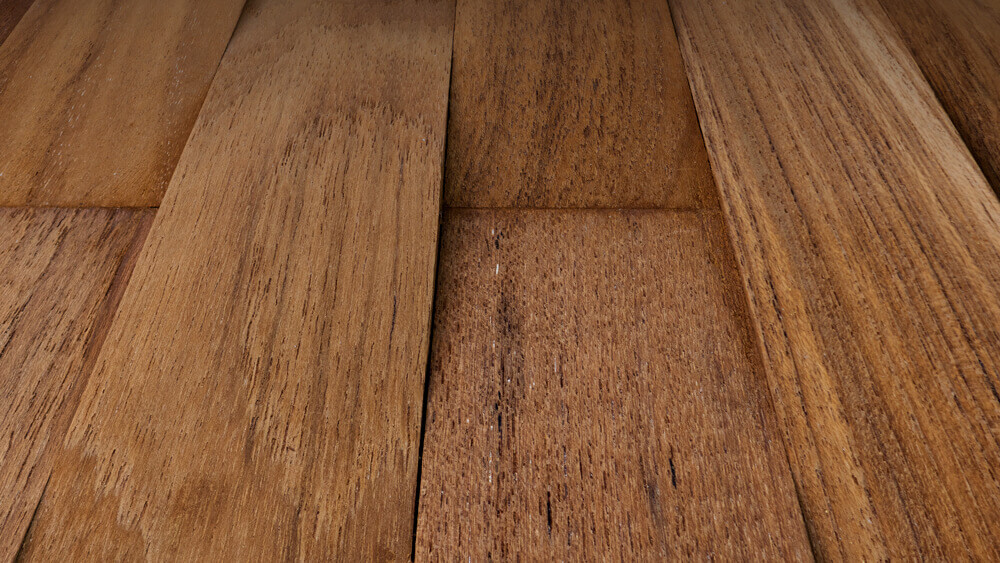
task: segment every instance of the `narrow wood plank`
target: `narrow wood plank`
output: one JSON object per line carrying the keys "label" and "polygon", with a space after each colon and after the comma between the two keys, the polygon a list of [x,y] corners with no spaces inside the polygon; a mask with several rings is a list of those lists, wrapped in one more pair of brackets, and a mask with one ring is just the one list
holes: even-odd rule
{"label": "narrow wood plank", "polygon": [[406,558],[411,552],[419,441],[431,313],[454,6],[448,1],[259,0],[249,6],[226,54],[159,213],[75,418],[22,552],[26,559],[377,560]]}
{"label": "narrow wood plank", "polygon": [[944,107],[954,122],[996,192],[1000,195],[1000,0],[880,0],[897,27]]}
{"label": "narrow wood plank", "polygon": [[0,150],[0,206],[158,206],[241,11],[244,0],[174,0],[121,2],[114,0],[37,0],[0,48]]}
{"label": "narrow wood plank", "polygon": [[1000,204],[882,10],[865,0],[744,0],[672,0],[680,41],[760,338],[770,385],[787,443],[812,540],[821,558],[849,560],[922,557],[934,559],[1000,558],[1000,380]]}
{"label": "narrow wood plank", "polygon": [[449,212],[443,230],[418,523],[418,559],[505,560],[657,560],[689,558],[812,560],[782,440],[775,424],[736,271],[719,212],[603,211],[483,211]]}
{"label": "narrow wood plank", "polygon": [[153,214],[149,211],[113,210],[61,210],[1,209],[0,214],[0,240],[4,241],[0,258],[0,390],[0,510],[0,560],[9,561],[14,557],[49,475],[52,459],[50,445],[59,443],[93,363],[93,357],[100,344],[127,278]]}
{"label": "narrow wood plank", "polygon": [[457,10],[445,195],[447,205],[467,207],[698,207],[716,200],[715,190],[666,2],[638,0],[603,0],[576,2],[569,0],[459,0]]}
{"label": "narrow wood plank", "polygon": [[2,43],[17,24],[21,18],[35,0],[0,0],[0,43]]}

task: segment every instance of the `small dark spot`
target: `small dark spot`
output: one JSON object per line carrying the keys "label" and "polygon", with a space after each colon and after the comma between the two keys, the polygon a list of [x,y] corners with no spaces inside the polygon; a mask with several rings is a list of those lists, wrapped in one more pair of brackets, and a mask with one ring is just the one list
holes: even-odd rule
{"label": "small dark spot", "polygon": [[675,467],[672,452],[669,460],[669,464],[671,475],[671,481],[672,485],[676,490],[677,486],[677,479]]}
{"label": "small dark spot", "polygon": [[551,496],[551,492],[547,491],[547,517],[548,533],[551,537],[552,529],[552,517]]}

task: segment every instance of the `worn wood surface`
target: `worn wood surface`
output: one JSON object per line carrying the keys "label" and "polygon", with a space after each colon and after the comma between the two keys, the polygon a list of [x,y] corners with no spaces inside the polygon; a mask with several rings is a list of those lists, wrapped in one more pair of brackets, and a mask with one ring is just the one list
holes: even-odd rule
{"label": "worn wood surface", "polygon": [[20,20],[23,15],[35,0],[0,0],[0,45],[3,42]]}
{"label": "worn wood surface", "polygon": [[0,206],[158,206],[243,6],[243,0],[173,0],[120,2],[113,0],[37,0],[0,48],[0,150]]}
{"label": "worn wood surface", "polygon": [[589,3],[566,0],[521,1],[459,0],[455,26],[454,74],[452,78],[445,200],[450,206],[472,207],[698,207],[715,200],[715,191],[666,3],[637,0],[597,0]]}
{"label": "worn wood surface", "polygon": [[880,0],[894,22],[942,104],[960,132],[996,192],[1000,195],[1000,0]]}
{"label": "worn wood surface", "polygon": [[780,434],[776,428],[728,240],[718,211],[449,211],[443,228],[417,534],[418,559],[526,560],[721,558],[771,558],[808,560],[812,558]]}
{"label": "worn wood surface", "polygon": [[23,548],[26,560],[79,559],[378,560],[407,558],[411,550],[422,405],[431,314],[453,13],[448,1],[380,1],[258,0],[248,6],[209,93],[67,435],[66,443]]}
{"label": "worn wood surface", "polygon": [[0,258],[0,390],[0,531],[0,560],[8,561],[14,557],[49,475],[52,459],[52,445],[60,442],[120,296],[153,214],[148,211],[112,210],[57,210],[1,209],[0,214],[0,240],[4,241]]}
{"label": "worn wood surface", "polygon": [[933,559],[1000,558],[1000,395],[1000,204],[881,8],[866,1],[671,0],[679,37],[759,336],[774,402],[781,422],[813,544],[821,558],[870,559],[924,557]]}

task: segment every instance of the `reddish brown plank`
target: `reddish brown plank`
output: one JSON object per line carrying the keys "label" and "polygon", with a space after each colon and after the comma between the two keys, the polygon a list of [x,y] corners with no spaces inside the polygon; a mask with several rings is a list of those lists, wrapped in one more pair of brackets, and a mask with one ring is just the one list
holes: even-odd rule
{"label": "reddish brown plank", "polygon": [[448,0],[258,0],[247,9],[207,97],[74,418],[23,550],[26,560],[383,560],[409,557],[412,547],[420,430],[428,350],[443,159],[453,8]]}
{"label": "reddish brown plank", "polygon": [[813,543],[820,559],[869,560],[902,559],[1000,559],[1000,285],[1000,204],[882,8],[869,0],[671,0],[679,37],[757,329],[763,344],[764,363]]}
{"label": "reddish brown plank", "polygon": [[1000,195],[1000,0],[880,0],[894,22],[942,104],[957,127],[996,192]]}
{"label": "reddish brown plank", "polygon": [[455,207],[699,207],[716,202],[715,190],[666,2],[639,0],[599,0],[580,2],[569,0],[460,0],[456,9],[454,62],[449,117],[445,203]]}
{"label": "reddish brown plank", "polygon": [[61,210],[1,209],[0,232],[4,252],[0,252],[0,390],[0,541],[0,560],[10,560],[15,555],[49,475],[54,451],[62,438],[131,269],[152,217],[152,212],[121,210]]}
{"label": "reddish brown plank", "polygon": [[158,206],[243,6],[244,0],[36,0],[0,48],[0,179],[0,206],[63,206],[143,207]]}
{"label": "reddish brown plank", "polygon": [[731,252],[718,212],[606,211],[480,211],[449,211],[443,226],[417,534],[419,560],[662,560],[690,558],[811,560],[811,553],[781,439],[775,424]]}

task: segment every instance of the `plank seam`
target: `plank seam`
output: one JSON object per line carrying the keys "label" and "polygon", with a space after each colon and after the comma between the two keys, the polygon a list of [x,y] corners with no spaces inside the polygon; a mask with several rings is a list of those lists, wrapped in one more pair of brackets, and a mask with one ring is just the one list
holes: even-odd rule
{"label": "plank seam", "polygon": [[[706,148],[709,164],[718,201],[718,211],[725,229],[730,257],[735,267],[734,273],[739,277],[740,296],[753,337],[755,351],[764,380],[765,392],[763,396],[771,413],[777,414],[775,400],[768,384],[766,372],[772,368],[764,361],[766,351],[760,324],[750,301],[748,276],[744,270],[744,266],[737,253],[735,241],[735,228],[727,212],[725,204],[725,195],[720,185],[719,176],[712,151],[708,150],[708,141],[697,102],[694,95],[695,85],[689,67],[686,50],[681,46],[681,36],[678,22],[673,12],[672,0],[667,1],[674,33],[678,40],[678,46],[681,57],[681,63],[693,100],[695,118]],[[792,458],[789,450],[790,446],[784,436],[784,430],[779,423],[776,428],[781,434],[782,448],[785,454],[785,461],[793,486],[807,542],[815,560],[821,559],[815,539],[807,522],[803,499],[796,473],[792,469]]]}
{"label": "plank seam", "polygon": [[[141,250],[144,245],[156,213],[149,213],[146,217],[139,219],[139,224],[112,278],[95,318],[84,348],[79,380],[74,384],[66,398],[66,406],[53,422],[53,437],[45,446],[46,450],[61,448],[67,431],[78,406],[81,394],[89,381],[117,310],[129,282]],[[18,547],[13,561],[19,561],[45,496],[52,474],[51,466],[46,481]],[[132,208],[122,208],[126,211]]]}
{"label": "plank seam", "polygon": [[442,206],[442,210],[455,211],[525,211],[550,212],[608,211],[640,211],[694,213],[705,211],[718,211],[718,207],[710,206],[692,206],[678,207],[644,206],[635,207],[627,206],[614,206],[610,207],[596,206],[572,207],[543,207],[521,206],[493,206],[475,207],[463,206]]}
{"label": "plank seam", "polygon": [[421,421],[417,454],[417,467],[415,485],[410,561],[416,561],[416,551],[420,496],[422,481],[423,457],[426,431],[432,354],[431,354],[434,335],[434,324],[441,259],[441,245],[445,206],[445,190],[447,169],[446,162],[448,147],[448,123],[451,117],[450,103],[454,72],[454,37],[457,20],[458,3],[456,2],[453,14],[451,49],[449,67],[449,79],[447,97],[448,102],[445,109],[445,122],[441,160],[441,181],[439,187],[438,225],[432,284],[431,309],[426,347],[426,357],[421,414]]}
{"label": "plank seam", "polygon": [[13,562],[22,561],[22,553],[26,542],[30,535],[31,530],[34,525],[38,512],[47,491],[48,486],[51,479],[51,471],[49,475],[46,479],[46,482],[39,497],[39,501],[36,503],[31,517],[19,544],[18,549],[13,559]]}

